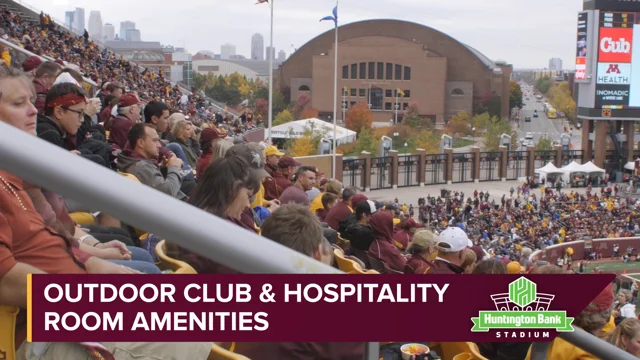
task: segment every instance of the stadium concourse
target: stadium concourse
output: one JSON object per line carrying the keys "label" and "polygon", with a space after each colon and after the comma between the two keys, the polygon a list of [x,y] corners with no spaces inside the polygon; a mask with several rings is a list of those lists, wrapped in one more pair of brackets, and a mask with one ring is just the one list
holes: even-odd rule
{"label": "stadium concourse", "polygon": [[[363,194],[305,165],[266,143],[250,143],[235,135],[257,125],[249,112],[237,121],[217,116],[201,97],[187,95],[157,74],[144,70],[93,43],[88,37],[78,37],[57,26],[46,14],[29,20],[5,7],[1,12],[0,27],[11,43],[54,61],[3,47],[0,71],[0,119],[7,124],[101,166],[206,211],[265,238],[353,274],[477,274],[566,273],[560,266],[531,263],[527,254],[571,236],[569,226],[582,220],[571,206],[586,206],[584,215],[604,217],[617,227],[604,230],[625,233],[638,231],[634,206],[604,194],[583,201],[576,195],[569,195],[579,203],[568,205],[564,197],[533,196],[521,183],[450,185],[446,195],[438,187]],[[88,204],[73,201],[31,184],[4,170],[0,170],[0,289],[0,306],[26,309],[26,273],[123,274],[178,273],[220,274],[237,272],[183,248],[178,240],[167,242],[152,233],[126,225],[127,220],[113,217]],[[0,322],[2,341],[15,338],[18,359],[31,358],[33,350],[45,355],[40,358],[88,358],[90,353],[109,360],[117,350],[119,359],[134,359],[122,354],[136,354],[136,359],[207,359],[212,351],[230,358],[219,345],[208,343],[173,344],[110,343],[96,344],[49,343],[44,349],[24,342],[26,327],[25,311],[19,311],[14,329],[12,319]],[[607,287],[573,323],[595,336],[605,336],[609,342],[638,357],[640,350],[627,340],[640,335],[638,319],[626,319],[625,305],[633,299],[622,292],[615,306],[613,289]],[[365,343],[265,343],[251,347],[236,344],[235,351],[254,359],[363,359]],[[452,359],[461,352],[478,353],[466,358],[517,359],[528,358],[530,343],[435,344],[444,359]],[[558,338],[549,346],[548,359],[594,359],[573,344]],[[530,230],[542,231],[541,241],[522,241]],[[100,90],[95,95],[82,78],[92,79]],[[505,220],[497,233],[492,232],[493,222]],[[554,209],[543,207],[552,198]],[[414,217],[406,204],[414,204]],[[3,317],[15,311],[1,311]]]}

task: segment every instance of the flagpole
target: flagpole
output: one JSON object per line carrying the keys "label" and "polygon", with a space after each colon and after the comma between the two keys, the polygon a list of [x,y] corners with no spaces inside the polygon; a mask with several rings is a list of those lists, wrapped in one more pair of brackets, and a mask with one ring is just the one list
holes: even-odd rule
{"label": "flagpole", "polygon": [[[337,177],[336,166],[336,160],[337,154],[336,150],[337,124],[337,100],[338,78],[338,31],[337,18],[335,24],[335,44],[334,75],[334,94],[333,101],[334,99],[333,118],[333,146],[332,169],[332,177],[335,178]],[[336,9],[338,6],[338,0],[336,0]]]}
{"label": "flagpole", "polygon": [[271,13],[270,20],[270,53],[268,54],[269,58],[269,89],[268,124],[268,140],[270,146],[272,143],[272,132],[273,110],[273,57],[271,52],[274,52],[273,47],[273,31],[274,9],[274,4],[275,0],[270,0],[270,9]]}

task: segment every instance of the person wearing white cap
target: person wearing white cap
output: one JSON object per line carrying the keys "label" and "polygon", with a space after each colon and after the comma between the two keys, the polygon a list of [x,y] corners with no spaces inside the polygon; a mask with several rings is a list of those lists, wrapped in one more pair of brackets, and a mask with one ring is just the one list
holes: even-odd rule
{"label": "person wearing white cap", "polygon": [[438,255],[428,272],[430,274],[459,274],[464,273],[464,269],[460,266],[464,263],[465,257],[465,249],[473,245],[464,231],[458,227],[449,227],[439,234],[437,243]]}

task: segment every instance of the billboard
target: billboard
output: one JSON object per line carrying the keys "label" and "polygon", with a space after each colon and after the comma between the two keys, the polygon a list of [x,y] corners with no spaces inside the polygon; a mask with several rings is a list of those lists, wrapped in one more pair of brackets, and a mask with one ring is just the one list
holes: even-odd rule
{"label": "billboard", "polygon": [[596,88],[595,107],[600,108],[608,106],[613,106],[617,107],[622,106],[626,106],[629,104],[630,92],[630,85],[597,85]]}
{"label": "billboard", "polygon": [[628,63],[598,63],[597,68],[597,77],[596,84],[607,84],[612,85],[616,84],[621,85],[631,85],[631,68],[632,64]]}
{"label": "billboard", "polygon": [[587,66],[587,52],[588,36],[587,31],[588,13],[584,12],[580,12],[578,15],[577,33],[576,54],[576,71],[575,80],[586,80]]}

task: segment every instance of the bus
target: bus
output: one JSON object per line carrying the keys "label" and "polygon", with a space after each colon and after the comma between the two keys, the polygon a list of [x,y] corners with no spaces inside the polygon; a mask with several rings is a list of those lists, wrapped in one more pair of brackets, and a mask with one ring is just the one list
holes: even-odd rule
{"label": "bus", "polygon": [[547,117],[550,119],[556,119],[557,117],[557,112],[555,108],[551,107],[549,107],[546,112]]}

